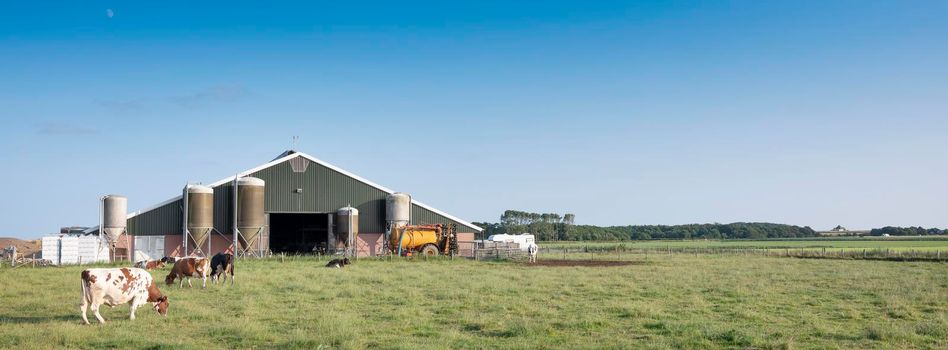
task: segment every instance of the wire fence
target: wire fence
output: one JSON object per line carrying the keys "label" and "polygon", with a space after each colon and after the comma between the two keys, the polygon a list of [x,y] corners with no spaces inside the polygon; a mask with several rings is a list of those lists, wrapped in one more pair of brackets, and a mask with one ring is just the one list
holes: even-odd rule
{"label": "wire fence", "polygon": [[540,255],[542,259],[588,259],[592,260],[613,259],[617,260],[646,259],[650,256],[675,255],[685,254],[698,256],[704,255],[757,256],[820,259],[879,260],[894,261],[917,261],[948,262],[948,251],[936,250],[872,249],[832,248],[785,248],[777,249],[755,248],[722,248],[680,247],[641,248],[599,247],[551,248],[544,250],[541,246]]}

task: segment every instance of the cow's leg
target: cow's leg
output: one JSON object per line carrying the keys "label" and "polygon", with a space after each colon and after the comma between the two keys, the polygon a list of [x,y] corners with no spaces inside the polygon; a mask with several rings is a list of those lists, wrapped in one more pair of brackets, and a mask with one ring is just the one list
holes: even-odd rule
{"label": "cow's leg", "polygon": [[83,298],[82,302],[80,306],[81,313],[84,324],[90,324],[87,317],[88,303],[88,302],[84,295]]}
{"label": "cow's leg", "polygon": [[94,301],[91,306],[91,308],[96,318],[100,323],[101,324],[105,324],[106,322],[99,312],[99,310],[100,304]]}
{"label": "cow's leg", "polygon": [[207,276],[208,275],[204,274],[200,277],[202,277],[202,289],[206,289],[207,285],[206,283],[207,281]]}
{"label": "cow's leg", "polygon": [[179,283],[179,288],[183,288],[184,278],[184,276],[182,275],[178,275]]}
{"label": "cow's leg", "polygon": [[187,281],[189,285],[189,288],[193,288],[191,281],[191,276],[187,276]]}
{"label": "cow's leg", "polygon": [[138,306],[134,301],[133,301],[129,303],[130,305],[130,320],[134,321],[135,319],[135,313]]}

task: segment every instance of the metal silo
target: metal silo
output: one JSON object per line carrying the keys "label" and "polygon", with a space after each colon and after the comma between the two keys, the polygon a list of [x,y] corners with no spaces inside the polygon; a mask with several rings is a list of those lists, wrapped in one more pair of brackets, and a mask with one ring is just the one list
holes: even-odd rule
{"label": "metal silo", "polygon": [[[214,227],[214,192],[212,188],[200,185],[187,185],[185,191],[187,200],[185,204],[187,212],[186,221],[186,228],[194,245],[192,249],[200,249],[208,239]],[[204,255],[211,255],[210,249]]]}
{"label": "metal silo", "polygon": [[396,192],[387,196],[386,201],[386,222],[390,224],[393,227],[401,227],[409,224],[411,219],[411,196],[406,193]]}
{"label": "metal silo", "polygon": [[245,250],[246,249],[256,244],[266,224],[265,209],[265,182],[260,179],[252,177],[243,177],[236,180],[236,227],[239,232],[240,242]]}
{"label": "metal silo", "polygon": [[411,212],[412,200],[410,195],[406,193],[396,192],[386,196],[385,216],[386,218],[386,228],[383,240],[384,251],[391,251],[392,247],[389,246],[392,235],[397,228],[409,225],[411,220]]}
{"label": "metal silo", "polygon": [[349,206],[337,209],[337,226],[336,235],[337,239],[344,238],[345,243],[347,248],[354,247],[353,243],[357,236],[359,231],[359,213],[358,209]]}
{"label": "metal silo", "polygon": [[116,241],[122,234],[126,232],[127,226],[127,198],[119,195],[107,195],[102,198],[102,223],[100,235],[108,241],[110,245],[114,245]]}

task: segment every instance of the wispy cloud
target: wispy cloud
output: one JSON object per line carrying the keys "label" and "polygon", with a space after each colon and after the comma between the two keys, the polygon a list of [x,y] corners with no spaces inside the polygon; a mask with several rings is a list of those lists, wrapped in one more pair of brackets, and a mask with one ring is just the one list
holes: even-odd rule
{"label": "wispy cloud", "polygon": [[204,104],[214,102],[233,101],[247,96],[251,94],[249,90],[240,85],[216,85],[192,94],[172,97],[171,102],[181,107],[189,108],[198,106]]}
{"label": "wispy cloud", "polygon": [[65,122],[44,122],[36,125],[36,133],[41,135],[60,136],[77,136],[98,134],[99,130],[86,126]]}
{"label": "wispy cloud", "polygon": [[229,102],[239,100],[253,94],[250,90],[239,84],[233,84],[227,85],[223,84],[208,87],[189,94],[167,96],[152,96],[140,98],[126,99],[108,99],[95,101],[95,103],[104,109],[117,113],[141,112],[155,108],[160,108],[169,106],[173,106],[183,108],[194,108],[213,103]]}

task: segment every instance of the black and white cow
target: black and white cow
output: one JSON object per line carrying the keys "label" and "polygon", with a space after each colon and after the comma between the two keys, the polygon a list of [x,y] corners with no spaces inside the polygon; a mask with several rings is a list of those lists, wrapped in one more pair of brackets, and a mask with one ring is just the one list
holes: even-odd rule
{"label": "black and white cow", "polygon": [[341,259],[335,259],[331,260],[327,263],[326,267],[335,268],[341,268],[351,264],[350,260],[348,258],[345,258]]}
{"label": "black and white cow", "polygon": [[234,282],[234,256],[231,254],[219,253],[211,258],[211,279],[216,284],[222,275],[226,282],[226,278],[229,274],[232,286]]}

